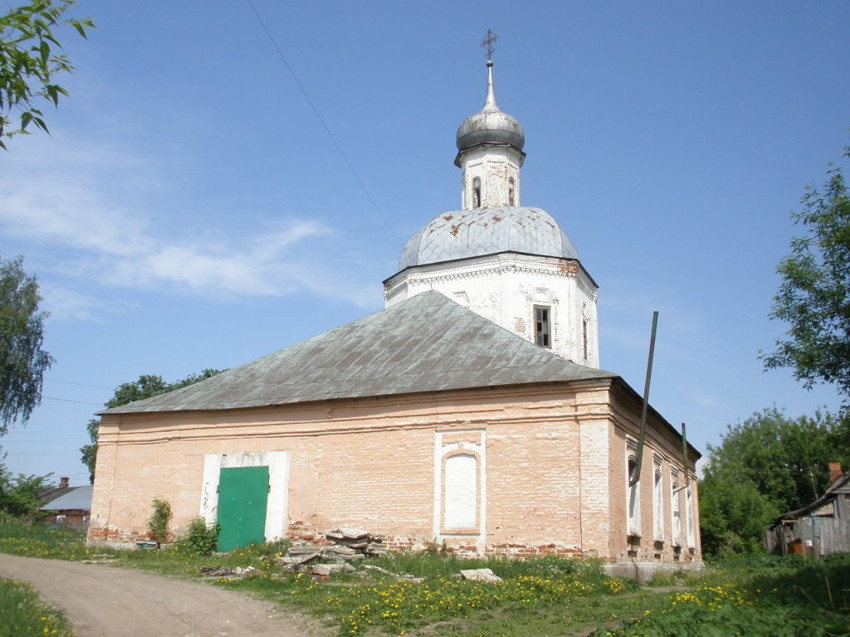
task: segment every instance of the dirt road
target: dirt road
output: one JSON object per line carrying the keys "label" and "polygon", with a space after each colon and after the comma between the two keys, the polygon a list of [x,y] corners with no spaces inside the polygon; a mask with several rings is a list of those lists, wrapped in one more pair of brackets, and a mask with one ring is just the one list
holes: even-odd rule
{"label": "dirt road", "polygon": [[31,583],[46,602],[64,610],[79,637],[202,637],[228,635],[274,635],[281,637],[322,636],[332,632],[309,618],[299,617],[272,604],[206,584],[180,580],[135,570],[99,565],[21,557],[0,554],[0,576]]}

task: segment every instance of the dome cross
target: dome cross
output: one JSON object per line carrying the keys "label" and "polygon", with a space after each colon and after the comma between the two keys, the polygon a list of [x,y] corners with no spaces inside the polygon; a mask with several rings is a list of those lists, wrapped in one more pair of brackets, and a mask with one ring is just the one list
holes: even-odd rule
{"label": "dome cross", "polygon": [[485,50],[487,55],[488,61],[488,66],[492,66],[492,55],[495,50],[494,44],[500,37],[489,29],[488,28],[485,38],[482,40],[481,45]]}

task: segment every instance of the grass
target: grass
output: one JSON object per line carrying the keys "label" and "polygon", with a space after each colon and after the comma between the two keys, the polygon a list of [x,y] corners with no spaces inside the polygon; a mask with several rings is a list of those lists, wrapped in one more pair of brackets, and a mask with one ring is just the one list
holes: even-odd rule
{"label": "grass", "polygon": [[[288,574],[272,558],[286,552],[286,543],[257,545],[222,554],[200,557],[181,547],[158,551],[115,551],[85,548],[82,535],[14,524],[0,524],[0,552],[78,560],[108,558],[118,564],[190,578],[202,577],[204,567],[255,567],[253,573],[240,578],[219,577],[214,583],[235,590],[249,592],[319,618],[341,635],[485,635],[495,637],[515,637],[525,635],[687,635],[850,635],[850,555],[836,555],[817,562],[764,556],[709,565],[701,575],[665,574],[643,589],[631,581],[604,576],[601,561],[544,557],[521,561],[503,558],[461,559],[454,555],[394,554],[368,559],[368,563],[395,575],[369,570],[335,574],[330,581],[317,581],[305,574]],[[487,567],[504,579],[498,584],[460,580],[452,577],[462,569]]]}
{"label": "grass", "polygon": [[[618,617],[618,613],[637,612],[642,606],[636,585],[629,581],[605,576],[598,561],[579,562],[558,558],[530,559],[522,562],[502,559],[469,561],[431,556],[401,555],[374,560],[375,564],[394,572],[401,562],[405,565],[404,572],[424,579],[420,582],[383,575],[376,577],[355,573],[335,578],[332,586],[301,574],[282,578],[272,571],[260,571],[251,577],[223,582],[227,587],[252,591],[274,601],[283,601],[308,610],[317,617],[331,618],[343,636],[377,632],[401,635],[423,630],[436,635],[483,634],[490,635],[563,634]],[[498,584],[461,580],[447,575],[443,571],[487,567],[506,579]],[[536,633],[528,632],[531,625],[537,625]]]}
{"label": "grass", "polygon": [[850,635],[850,554],[834,554],[817,561],[806,562],[796,555],[780,558],[764,555],[728,560],[710,570],[705,577],[687,590],[670,594],[662,607],[625,623],[615,629],[601,630],[594,634],[620,637],[644,635],[748,635],[769,637]]}
{"label": "grass", "polygon": [[61,637],[70,637],[74,634],[63,613],[58,610],[46,605],[29,585],[15,580],[0,578],[0,637],[52,636]]}
{"label": "grass", "polygon": [[54,529],[38,523],[28,524],[14,521],[0,520],[0,552],[31,557],[54,558],[73,560],[87,559],[91,552],[86,548],[83,534],[77,531]]}

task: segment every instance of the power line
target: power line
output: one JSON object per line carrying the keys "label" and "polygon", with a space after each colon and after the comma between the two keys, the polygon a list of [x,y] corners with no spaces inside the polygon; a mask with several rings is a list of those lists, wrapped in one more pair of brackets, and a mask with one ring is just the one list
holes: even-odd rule
{"label": "power line", "polygon": [[398,244],[403,245],[401,241],[392,228],[376,202],[369,192],[343,150],[332,133],[315,105],[279,46],[264,22],[251,0],[246,0],[261,26],[308,103],[312,109],[319,122],[363,192],[382,221]]}
{"label": "power line", "polygon": [[93,405],[102,407],[105,405],[102,403],[97,403],[85,401],[81,401],[56,397],[44,396],[41,397],[45,399],[73,403],[89,405]]}
{"label": "power line", "polygon": [[81,383],[44,377],[44,380],[59,383],[71,385],[98,389],[102,389],[110,391],[114,391],[114,388],[109,388],[107,387]]}

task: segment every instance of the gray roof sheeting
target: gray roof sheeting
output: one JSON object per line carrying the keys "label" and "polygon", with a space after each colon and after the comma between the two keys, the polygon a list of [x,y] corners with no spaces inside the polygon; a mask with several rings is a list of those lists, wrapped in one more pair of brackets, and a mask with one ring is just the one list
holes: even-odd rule
{"label": "gray roof sheeting", "polygon": [[398,266],[400,271],[408,267],[474,257],[505,252],[513,252],[552,257],[580,260],[576,248],[551,215],[538,207],[510,207],[482,208],[441,213],[409,239],[403,249]]}
{"label": "gray roof sheeting", "polygon": [[436,292],[425,292],[371,315],[316,336],[196,384],[159,396],[107,410],[106,414],[245,408],[327,400],[519,384],[613,378],[615,374],[572,363],[515,335]]}
{"label": "gray roof sheeting", "polygon": [[88,485],[74,488],[67,493],[45,505],[39,510],[46,511],[77,510],[91,510],[93,486]]}

